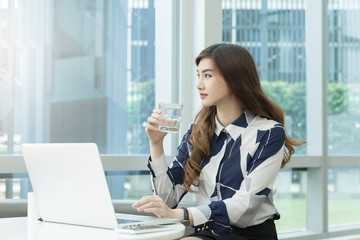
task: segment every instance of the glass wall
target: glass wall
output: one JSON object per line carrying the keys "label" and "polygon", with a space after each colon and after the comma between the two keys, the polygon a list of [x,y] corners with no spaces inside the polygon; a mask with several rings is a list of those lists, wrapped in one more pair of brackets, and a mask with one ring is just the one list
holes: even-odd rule
{"label": "glass wall", "polygon": [[307,206],[307,173],[306,169],[282,169],[279,174],[274,185],[274,189],[276,192],[274,196],[274,202],[280,214],[280,219],[276,221],[277,232],[286,232],[305,231],[307,228],[307,216],[306,212]]}
{"label": "glass wall", "polygon": [[[0,155],[21,155],[20,144],[32,142],[93,142],[97,144],[101,154],[149,154],[148,140],[144,130],[144,125],[154,106],[155,62],[155,13],[154,0],[127,0],[113,1],[73,0],[35,1],[15,0],[0,0]],[[142,180],[149,182],[148,173],[138,172],[106,172],[112,197],[121,199],[130,196],[134,197],[139,190],[139,186],[130,183]],[[0,198],[26,198],[26,192],[32,190],[26,174],[0,174]],[[151,193],[151,185],[147,185],[147,193]]]}
{"label": "glass wall", "polygon": [[[360,156],[360,150],[359,146],[360,138],[360,74],[359,70],[360,62],[360,32],[357,30],[360,22],[360,2],[349,0],[329,0],[327,9],[328,19],[328,39],[329,43],[328,48],[328,80],[327,84],[328,88],[328,152],[330,156]],[[337,227],[349,224],[360,224],[360,210],[357,202],[360,196],[360,167],[355,167],[347,166],[345,167],[333,167],[328,170],[328,175],[329,181],[328,185],[329,197],[329,227]],[[342,157],[338,157],[338,161],[342,161]]]}
{"label": "glass wall", "polygon": [[2,0],[0,10],[0,152],[4,154],[20,154],[19,144],[27,142],[96,142],[102,154],[141,154],[148,153],[148,142],[144,130],[144,123],[154,107],[154,90],[155,12],[153,0],[89,1],[58,0],[50,1],[26,1]]}
{"label": "glass wall", "polygon": [[[181,43],[172,42],[175,48],[165,53],[156,48],[154,33],[164,21],[155,18],[169,1],[124,0],[116,1],[84,1],[56,0],[50,1],[0,0],[0,154],[0,162],[9,155],[20,154],[19,145],[24,142],[97,142],[102,154],[115,154],[117,159],[132,161],[136,154],[148,154],[147,140],[144,131],[144,124],[155,103],[154,87],[171,86],[193,87],[187,77],[178,76],[189,70],[184,63],[202,43],[218,42],[219,38],[208,37],[217,24],[206,22],[202,25],[204,12],[213,1],[176,1],[177,10],[165,11],[168,15],[179,15],[179,22],[168,22],[172,31],[161,31],[162,50],[167,39],[180,39]],[[296,154],[286,168],[281,170],[274,187],[277,191],[273,199],[282,217],[276,222],[281,238],[290,239],[309,239],[330,237],[334,229],[343,231],[334,233],[334,237],[347,231],[356,231],[353,224],[359,224],[357,201],[360,196],[359,139],[360,120],[359,79],[359,38],[358,27],[360,2],[351,0],[327,0],[321,1],[299,0],[222,0],[222,36],[224,41],[240,44],[247,48],[254,57],[259,71],[262,85],[268,95],[284,109],[287,129],[290,136],[308,141],[308,145],[296,149]],[[148,171],[116,171],[119,169],[107,169],[106,175],[113,199],[135,199],[151,193]],[[31,187],[26,174],[0,171],[0,198],[24,198]],[[169,66],[155,65],[163,71],[154,71],[155,56],[170,62]],[[167,95],[182,94],[181,89],[169,87]],[[157,75],[174,66],[175,71],[165,77]],[[195,112],[196,101],[189,97],[192,108],[187,112]],[[212,19],[221,19],[220,12],[212,13]],[[182,82],[169,84],[169,79],[181,79]],[[146,155],[143,162],[139,163],[139,169],[145,169]],[[159,79],[165,80],[157,85]]]}
{"label": "glass wall", "polygon": [[340,227],[346,225],[356,224],[360,224],[360,206],[359,202],[360,196],[360,167],[333,167],[328,170],[329,178],[328,190],[329,192],[329,204],[328,208],[329,218],[329,227]]}
{"label": "glass wall", "polygon": [[360,148],[355,143],[360,142],[360,74],[359,70],[360,62],[360,32],[357,30],[360,22],[360,3],[357,1],[347,0],[343,1],[337,0],[330,0],[328,4],[328,39],[329,43],[328,48],[329,61],[328,74],[328,147],[329,155],[360,155]]}

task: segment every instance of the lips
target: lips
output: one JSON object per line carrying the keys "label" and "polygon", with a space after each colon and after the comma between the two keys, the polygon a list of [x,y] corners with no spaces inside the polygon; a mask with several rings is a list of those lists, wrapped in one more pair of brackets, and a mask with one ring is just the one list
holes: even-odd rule
{"label": "lips", "polygon": [[200,93],[200,98],[203,99],[208,95],[206,94]]}

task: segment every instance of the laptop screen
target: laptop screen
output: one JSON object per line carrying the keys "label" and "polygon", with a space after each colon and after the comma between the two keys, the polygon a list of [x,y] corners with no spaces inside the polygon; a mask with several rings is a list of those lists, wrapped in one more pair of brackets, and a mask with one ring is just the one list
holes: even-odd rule
{"label": "laptop screen", "polygon": [[113,206],[107,184],[97,145],[93,143],[62,143],[56,144],[53,143],[49,144],[22,144],[21,146],[25,162],[33,189],[36,197],[41,218],[45,221],[90,226],[113,229],[117,227],[117,223]]}

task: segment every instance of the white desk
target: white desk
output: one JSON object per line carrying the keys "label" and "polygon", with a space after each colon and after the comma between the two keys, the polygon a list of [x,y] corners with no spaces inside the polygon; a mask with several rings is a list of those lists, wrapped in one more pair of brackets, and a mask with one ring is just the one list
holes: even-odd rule
{"label": "white desk", "polygon": [[29,220],[25,217],[19,218],[0,218],[0,239],[3,240],[77,240],[109,240],[132,239],[160,240],[163,239],[165,240],[181,238],[184,234],[185,228],[181,223],[169,225],[170,231],[166,231],[143,234],[132,235],[119,233],[114,230],[86,227],[62,224],[41,222],[36,220]]}

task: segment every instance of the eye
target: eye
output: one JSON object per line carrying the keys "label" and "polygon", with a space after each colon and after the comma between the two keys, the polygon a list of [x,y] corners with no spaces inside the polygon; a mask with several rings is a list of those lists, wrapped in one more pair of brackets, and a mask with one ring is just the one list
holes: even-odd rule
{"label": "eye", "polygon": [[211,78],[213,76],[209,74],[205,74],[205,76],[204,74],[205,78]]}
{"label": "eye", "polygon": [[198,73],[196,75],[198,79],[200,76],[200,74]]}

